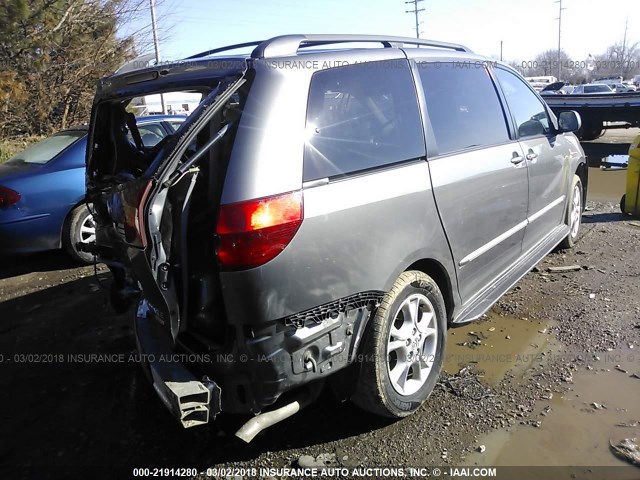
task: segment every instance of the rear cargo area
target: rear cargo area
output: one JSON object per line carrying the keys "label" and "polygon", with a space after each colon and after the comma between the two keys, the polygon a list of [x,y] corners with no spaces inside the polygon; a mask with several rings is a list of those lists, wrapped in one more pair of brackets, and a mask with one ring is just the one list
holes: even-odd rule
{"label": "rear cargo area", "polygon": [[225,326],[215,254],[215,224],[220,198],[220,192],[248,84],[242,70],[223,77],[208,77],[180,85],[180,92],[201,93],[202,100],[198,107],[176,131],[151,147],[146,147],[141,140],[131,106],[152,95],[167,94],[168,83],[175,89],[176,82],[149,82],[144,87],[138,86],[134,96],[130,96],[130,87],[117,88],[98,96],[94,106],[87,174],[88,197],[93,206],[98,228],[94,254],[108,265],[114,277],[111,299],[115,309],[122,312],[142,298],[146,300],[169,338],[196,352],[220,349],[225,343]]}

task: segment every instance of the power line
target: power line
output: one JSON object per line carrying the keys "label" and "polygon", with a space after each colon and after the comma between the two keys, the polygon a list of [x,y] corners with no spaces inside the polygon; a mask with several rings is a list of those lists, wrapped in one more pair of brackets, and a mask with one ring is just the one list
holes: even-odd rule
{"label": "power line", "polygon": [[425,0],[409,0],[404,2],[406,3],[404,4],[413,5],[413,10],[406,10],[405,13],[413,13],[415,16],[415,22],[416,38],[420,38],[420,28],[419,13],[426,10],[423,8],[419,9],[417,5]]}

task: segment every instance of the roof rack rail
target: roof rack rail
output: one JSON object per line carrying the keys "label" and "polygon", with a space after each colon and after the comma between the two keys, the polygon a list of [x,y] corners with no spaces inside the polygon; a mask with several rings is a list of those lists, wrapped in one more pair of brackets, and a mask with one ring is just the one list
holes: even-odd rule
{"label": "roof rack rail", "polygon": [[344,43],[381,43],[386,49],[406,45],[426,46],[453,50],[462,52],[473,53],[470,49],[462,45],[423,39],[378,35],[362,35],[346,34],[342,35],[328,34],[322,34],[304,35],[299,34],[295,35],[287,35],[275,37],[260,43],[252,52],[252,58],[267,58],[296,55],[299,48]]}
{"label": "roof rack rail", "polygon": [[262,44],[265,40],[260,40],[258,41],[254,41],[231,45],[208,50],[188,57],[184,59],[187,60],[195,59],[204,57],[218,53],[240,49],[246,47],[257,46]]}

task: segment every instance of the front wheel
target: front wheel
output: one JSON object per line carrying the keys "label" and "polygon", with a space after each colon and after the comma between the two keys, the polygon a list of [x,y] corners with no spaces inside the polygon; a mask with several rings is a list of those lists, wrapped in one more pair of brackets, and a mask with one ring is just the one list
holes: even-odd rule
{"label": "front wheel", "polygon": [[78,249],[77,244],[90,244],[95,243],[95,235],[96,227],[94,218],[87,205],[83,204],[74,209],[71,213],[64,227],[62,240],[63,246],[69,256],[73,258],[77,262],[89,264],[94,262],[94,256],[91,254]]}
{"label": "front wheel", "polygon": [[446,311],[443,297],[437,284],[427,275],[418,271],[406,271],[398,278],[390,291],[386,294],[367,328],[362,354],[362,361],[357,386],[352,401],[361,408],[379,415],[395,418],[407,416],[417,410],[433,391],[443,363],[446,340]]}
{"label": "front wheel", "polygon": [[583,207],[583,188],[580,178],[576,175],[574,175],[567,211],[566,218],[566,222],[570,230],[568,236],[558,245],[562,249],[569,249],[574,246],[580,230]]}

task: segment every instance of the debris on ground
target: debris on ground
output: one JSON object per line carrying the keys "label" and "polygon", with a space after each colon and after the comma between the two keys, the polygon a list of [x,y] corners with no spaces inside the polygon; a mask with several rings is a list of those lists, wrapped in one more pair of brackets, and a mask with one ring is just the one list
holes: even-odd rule
{"label": "debris on ground", "polygon": [[480,375],[473,370],[474,365],[468,365],[460,369],[456,375],[443,378],[440,383],[449,389],[449,391],[458,397],[465,397],[477,401],[493,396],[490,389],[479,381]]}
{"label": "debris on ground", "polygon": [[626,427],[631,428],[637,427],[639,425],[637,421],[634,421],[630,422],[624,422],[618,423],[614,426],[622,427]]}
{"label": "debris on ground", "polygon": [[611,451],[615,456],[632,464],[640,467],[640,447],[637,443],[636,437],[631,439],[627,438],[622,441],[615,446],[609,439],[610,447]]}
{"label": "debris on ground", "polygon": [[327,453],[323,453],[315,457],[308,455],[304,455],[300,456],[297,462],[300,467],[304,468],[331,467],[335,467],[339,466],[335,453],[331,454]]}
{"label": "debris on ground", "polygon": [[564,273],[574,271],[578,271],[582,270],[583,267],[579,265],[569,265],[567,266],[549,267],[545,270],[550,273]]}

